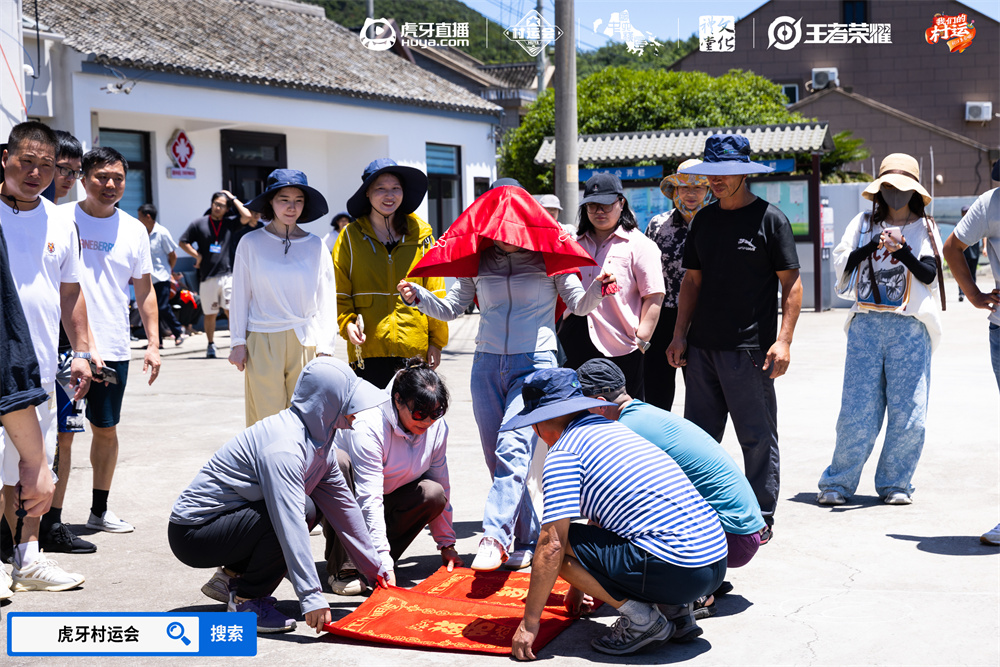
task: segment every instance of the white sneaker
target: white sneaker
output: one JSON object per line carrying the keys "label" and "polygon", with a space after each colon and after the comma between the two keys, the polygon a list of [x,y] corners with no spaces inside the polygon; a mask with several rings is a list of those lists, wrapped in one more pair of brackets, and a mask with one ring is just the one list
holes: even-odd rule
{"label": "white sneaker", "polygon": [[845,505],[846,501],[845,497],[839,492],[832,489],[828,489],[820,492],[817,496],[817,501],[818,505],[833,506]]}
{"label": "white sneaker", "polygon": [[[980,541],[984,544],[996,546],[1000,546],[1000,523],[995,528],[985,533],[980,537]],[[0,589],[0,595],[2,595],[2,589]]]}
{"label": "white sneaker", "polygon": [[0,600],[8,599],[13,596],[13,592],[11,589],[13,583],[5,568],[0,564]]}
{"label": "white sneaker", "polygon": [[910,505],[912,502],[912,498],[904,492],[900,491],[893,491],[886,496],[883,500],[884,503],[888,505]]}
{"label": "white sneaker", "polygon": [[471,569],[478,571],[492,571],[498,569],[504,562],[508,560],[508,556],[503,546],[494,538],[486,536],[481,539],[477,553],[471,565]]}
{"label": "white sneaker", "polygon": [[230,595],[230,582],[234,578],[224,572],[223,568],[219,567],[208,582],[202,586],[201,592],[208,597],[219,602],[228,604]]}
{"label": "white sneaker", "polygon": [[336,575],[331,575],[328,580],[332,593],[343,596],[356,596],[362,594],[367,588],[366,584],[364,583],[355,571],[342,570]]}
{"label": "white sneaker", "polygon": [[520,570],[531,566],[533,555],[533,550],[529,549],[519,549],[512,552],[504,564],[504,568],[511,570]]}
{"label": "white sneaker", "polygon": [[39,558],[20,569],[15,565],[12,573],[14,585],[13,590],[17,592],[32,591],[63,591],[80,586],[85,580],[85,576],[75,573],[67,573],[53,560],[45,558]]}
{"label": "white sneaker", "polygon": [[106,510],[99,518],[91,512],[86,525],[89,528],[114,533],[128,533],[134,531],[134,527],[130,524],[119,518],[110,510]]}

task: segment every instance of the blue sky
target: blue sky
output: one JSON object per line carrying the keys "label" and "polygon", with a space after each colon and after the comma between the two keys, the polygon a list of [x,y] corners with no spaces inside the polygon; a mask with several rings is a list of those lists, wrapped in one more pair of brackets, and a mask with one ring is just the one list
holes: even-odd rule
{"label": "blue sky", "polygon": [[[635,0],[575,0],[575,10],[580,28],[579,40],[581,48],[588,50],[606,44],[610,39],[592,29],[594,21],[600,18],[606,26],[612,12],[629,11],[631,24],[645,32],[651,32],[659,39],[676,39],[679,33],[683,40],[697,32],[698,18],[702,14],[731,15],[741,19],[763,4],[765,0]],[[528,11],[536,7],[536,0],[461,0],[467,5],[505,26],[513,25]],[[964,4],[972,9],[996,20],[1000,20],[1000,0],[965,0]],[[913,0],[926,6],[930,17],[939,10],[935,0]],[[543,0],[546,20],[554,20],[554,5],[552,0]]]}

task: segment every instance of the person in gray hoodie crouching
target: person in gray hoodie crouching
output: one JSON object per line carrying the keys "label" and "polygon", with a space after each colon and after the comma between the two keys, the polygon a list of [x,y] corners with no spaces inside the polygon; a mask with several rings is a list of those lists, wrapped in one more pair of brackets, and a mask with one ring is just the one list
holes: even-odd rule
{"label": "person in gray hoodie crouching", "polygon": [[172,551],[180,561],[192,567],[221,567],[202,589],[207,596],[226,602],[228,611],[256,612],[258,633],[293,631],[297,623],[274,608],[275,598],[270,597],[286,572],[300,601],[306,623],[318,632],[332,619],[314,563],[309,542],[309,530],[319,522],[319,511],[332,525],[362,576],[371,583],[386,586],[386,569],[373,546],[361,512],[338,466],[333,439],[336,429],[350,429],[356,413],[388,401],[388,395],[355,375],[346,364],[327,356],[308,362],[298,379],[289,408],[255,423],[220,448],[176,501],[169,520],[168,537]]}

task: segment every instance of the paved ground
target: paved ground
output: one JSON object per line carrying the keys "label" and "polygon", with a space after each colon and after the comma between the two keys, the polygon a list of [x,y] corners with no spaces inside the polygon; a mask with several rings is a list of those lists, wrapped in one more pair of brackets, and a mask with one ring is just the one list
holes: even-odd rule
{"label": "paved ground", "polygon": [[[568,665],[589,662],[712,665],[998,665],[1000,655],[1000,549],[980,545],[977,536],[1000,520],[1000,489],[997,386],[989,369],[985,313],[953,301],[944,316],[945,338],[935,356],[926,448],[915,478],[915,504],[891,508],[878,503],[872,483],[874,464],[868,465],[855,503],[834,510],[815,505],[816,481],[832,452],[841,388],[845,344],[843,311],[802,314],[793,346],[791,372],[778,382],[783,482],[774,540],[745,568],[727,574],[736,591],[719,601],[719,616],[701,622],[706,634],[691,645],[672,645],[626,660],[613,660],[589,650],[589,641],[614,619],[607,614],[579,621],[541,652],[542,659]],[[152,388],[141,383],[140,366],[134,362],[123,413],[120,460],[110,506],[137,527],[132,535],[93,534],[99,549],[95,555],[59,555],[61,565],[88,576],[83,588],[66,593],[18,593],[2,611],[221,611],[198,591],[210,572],[191,570],[173,559],[166,542],[167,517],[173,501],[215,449],[243,427],[243,378],[224,360],[204,360],[204,336],[197,336],[178,349],[166,349],[162,375]],[[453,392],[449,454],[460,553],[472,554],[477,543],[488,480],[471,411],[468,382],[478,316],[457,321],[441,369]],[[387,648],[312,634],[302,623],[297,633],[259,640],[256,663],[362,665],[497,665],[503,658]],[[79,529],[87,516],[91,473],[87,459],[89,435],[79,437],[65,515]],[[402,586],[428,577],[440,562],[426,533],[398,564]],[[107,664],[111,659],[7,658],[4,665]],[[285,613],[299,614],[294,594],[286,580],[276,594]],[[361,600],[329,596],[336,618],[347,614]],[[723,444],[741,460],[731,430]],[[318,568],[322,566],[321,537],[313,541]],[[141,663],[166,664],[175,659],[150,657]],[[183,664],[214,664],[225,659],[201,659]],[[6,623],[2,623],[0,639],[6,647]]]}

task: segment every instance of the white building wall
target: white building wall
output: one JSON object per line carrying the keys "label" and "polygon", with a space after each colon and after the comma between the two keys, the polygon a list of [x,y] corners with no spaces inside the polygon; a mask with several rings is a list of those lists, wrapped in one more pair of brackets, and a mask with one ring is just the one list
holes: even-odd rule
{"label": "white building wall", "polygon": [[22,102],[24,93],[23,84],[24,77],[19,76],[23,71],[23,62],[21,18],[21,0],[0,0],[2,7],[0,14],[0,46],[7,62],[16,76],[12,77],[5,66],[0,71],[0,143],[5,143],[13,127],[26,119],[24,104]]}
{"label": "white building wall", "polygon": [[[154,202],[161,211],[161,222],[177,237],[192,219],[203,214],[211,195],[222,186],[221,129],[285,134],[289,168],[302,170],[329,201],[331,215],[346,208],[346,201],[361,183],[362,169],[374,158],[390,157],[399,163],[426,170],[426,143],[460,145],[463,165],[462,183],[464,207],[473,201],[473,178],[495,178],[495,147],[491,137],[493,118],[485,116],[475,120],[429,113],[405,106],[369,106],[337,100],[298,99],[293,90],[288,98],[205,87],[141,81],[127,94],[109,94],[100,89],[114,78],[75,71],[72,77],[72,104],[65,110],[56,102],[52,127],[66,129],[82,140],[86,150],[93,146],[92,127],[150,132]],[[166,146],[176,129],[184,129],[196,150],[190,165],[198,171],[196,180],[168,179]],[[324,234],[331,216],[308,226],[311,231]],[[426,198],[416,213],[427,219]]]}

